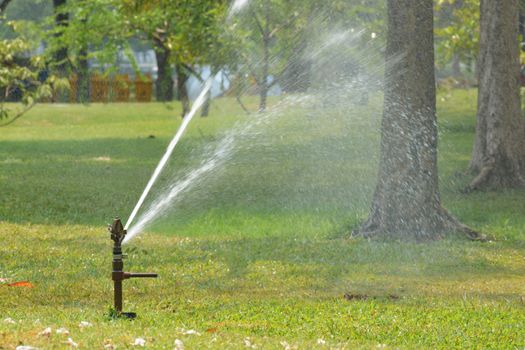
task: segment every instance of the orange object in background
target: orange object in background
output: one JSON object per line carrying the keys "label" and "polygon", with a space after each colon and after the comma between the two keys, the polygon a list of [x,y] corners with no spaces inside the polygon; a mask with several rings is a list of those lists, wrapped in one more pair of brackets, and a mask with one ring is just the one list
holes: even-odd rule
{"label": "orange object in background", "polygon": [[20,287],[33,288],[34,286],[33,284],[27,281],[17,281],[19,282],[15,282],[7,284],[7,286],[12,287]]}
{"label": "orange object in background", "polygon": [[137,102],[151,102],[153,89],[153,83],[150,74],[145,74],[144,79],[139,76],[136,77],[135,82],[135,98]]}
{"label": "orange object in background", "polygon": [[129,102],[130,98],[130,88],[131,82],[130,84],[129,78],[127,74],[123,75],[116,75],[111,82],[111,88],[113,96],[113,100],[117,102]]}
{"label": "orange object in background", "polygon": [[91,102],[98,102],[107,103],[109,100],[109,80],[105,76],[97,74],[93,74],[90,79],[90,98]]}

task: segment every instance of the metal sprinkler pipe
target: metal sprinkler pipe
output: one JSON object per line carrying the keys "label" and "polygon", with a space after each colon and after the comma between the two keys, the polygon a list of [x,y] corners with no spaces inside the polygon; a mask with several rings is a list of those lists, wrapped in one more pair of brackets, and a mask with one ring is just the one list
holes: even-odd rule
{"label": "metal sprinkler pipe", "polygon": [[122,286],[122,281],[131,278],[155,278],[159,276],[155,273],[136,273],[124,272],[123,259],[128,257],[123,254],[121,245],[127,233],[124,229],[121,220],[117,217],[108,228],[111,234],[111,238],[114,242],[113,250],[112,271],[112,279],[114,283],[114,308],[118,317],[135,318],[137,314],[129,312],[122,312],[123,307]]}

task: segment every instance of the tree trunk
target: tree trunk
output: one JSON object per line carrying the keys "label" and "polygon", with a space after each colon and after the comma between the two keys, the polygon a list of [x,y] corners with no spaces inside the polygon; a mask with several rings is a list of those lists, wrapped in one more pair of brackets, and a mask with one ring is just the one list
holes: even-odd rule
{"label": "tree trunk", "polygon": [[264,41],[264,51],[262,72],[261,77],[258,88],[260,101],[259,106],[259,112],[265,112],[267,105],[267,99],[269,88],[269,62],[270,58],[269,47],[269,40],[265,36]]}
{"label": "tree trunk", "polygon": [[[206,94],[205,99],[205,100],[203,104],[201,113],[201,117],[208,117],[210,109],[212,96],[210,88]],[[210,68],[210,79],[214,79],[217,73],[217,69],[213,68]]]}
{"label": "tree trunk", "polygon": [[[68,70],[68,48],[61,43],[59,43],[59,47],[54,53],[54,61],[56,69],[60,76],[67,76]],[[55,17],[55,25],[58,27],[67,27],[69,24],[69,14],[61,9],[61,7],[65,6],[68,0],[53,0],[53,5]],[[58,39],[63,35],[59,30],[55,35],[57,39]],[[61,40],[56,40],[59,42]]]}
{"label": "tree trunk", "polygon": [[206,93],[205,98],[205,102],[204,100],[201,113],[201,117],[208,117],[209,115],[210,108],[211,104],[211,92],[210,90]]}
{"label": "tree trunk", "polygon": [[173,87],[174,82],[172,76],[172,70],[170,62],[170,50],[166,48],[162,41],[158,38],[154,38],[155,50],[155,54],[157,63],[157,67],[156,92],[156,100],[160,102],[165,102],[172,101],[174,92]]}
{"label": "tree trunk", "polygon": [[372,236],[387,236],[395,238],[437,239],[449,231],[459,230],[467,232],[474,238],[478,236],[461,224],[441,206],[438,184],[437,150],[436,100],[434,66],[433,19],[433,0],[388,0],[388,27],[386,55],[385,97],[381,133],[380,169],[369,218],[353,235]]}
{"label": "tree trunk", "polygon": [[79,52],[78,67],[77,78],[78,76],[77,85],[77,101],[80,103],[88,103],[90,95],[90,87],[89,66],[87,57],[88,55],[88,51],[86,47],[83,47]]}
{"label": "tree trunk", "polygon": [[308,91],[311,83],[311,63],[305,56],[307,48],[307,43],[305,39],[303,39],[295,51],[290,57],[287,64],[282,82],[282,87],[285,92],[290,93],[304,93]]}
{"label": "tree trunk", "polygon": [[518,0],[507,0],[503,2],[497,2],[489,0],[481,0],[480,37],[480,52],[478,60],[479,78],[478,107],[477,116],[476,137],[470,165],[470,169],[476,176],[468,187],[466,191],[494,188],[504,188],[521,186],[525,185],[525,126],[521,117],[520,86],[519,47],[518,43],[519,21],[518,17],[519,11]]}
{"label": "tree trunk", "polygon": [[458,54],[454,54],[452,62],[452,66],[453,76],[457,78],[462,76],[461,71],[460,58]]}
{"label": "tree trunk", "polygon": [[183,118],[189,113],[190,109],[190,104],[188,92],[186,84],[189,78],[187,72],[181,64],[176,64],[177,86],[178,98],[182,105],[182,110],[181,117]]}
{"label": "tree trunk", "polygon": [[267,105],[267,99],[269,88],[270,48],[270,7],[269,3],[265,1],[264,11],[265,9],[265,25],[262,31],[263,41],[263,53],[262,72],[261,77],[258,88],[259,92],[260,101],[259,106],[259,112],[265,112]]}
{"label": "tree trunk", "polygon": [[[68,47],[61,41],[62,33],[69,25],[69,14],[62,9],[66,4],[68,0],[53,0],[53,6],[55,18],[55,25],[57,29],[55,36],[57,47],[56,51],[53,52],[53,60],[52,65],[58,76],[63,77],[67,77],[69,74]],[[68,101],[68,93],[59,90],[53,99],[60,102],[64,102]]]}
{"label": "tree trunk", "polygon": [[0,1],[0,15],[4,15],[2,14],[6,11],[7,7],[12,0],[2,0],[4,1]]}

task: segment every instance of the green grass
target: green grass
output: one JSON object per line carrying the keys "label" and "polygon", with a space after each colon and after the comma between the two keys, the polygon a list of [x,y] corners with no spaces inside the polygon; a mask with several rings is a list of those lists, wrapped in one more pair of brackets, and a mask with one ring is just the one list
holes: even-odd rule
{"label": "green grass", "polygon": [[[525,316],[523,279],[525,248],[524,190],[463,194],[459,191],[470,179],[463,173],[469,161],[473,138],[476,95],[473,91],[458,90],[439,97],[440,150],[440,178],[444,204],[466,224],[496,236],[496,242],[477,243],[453,236],[434,243],[348,241],[348,232],[366,216],[375,181],[380,100],[373,100],[370,107],[351,107],[340,110],[328,106],[284,108],[270,123],[238,138],[236,148],[227,163],[187,192],[170,212],[127,246],[129,271],[154,271],[160,274],[159,280],[125,280],[125,309],[139,313],[135,321],[112,320],[107,317],[112,295],[110,241],[104,225],[115,215],[128,216],[149,177],[179,123],[178,105],[124,104],[77,106],[41,105],[14,125],[0,130],[0,278],[31,281],[35,288],[0,287],[0,349],[14,349],[19,343],[49,349],[64,349],[68,336],[54,333],[57,328],[66,327],[81,349],[100,349],[108,342],[126,350],[140,336],[150,349],[173,349],[175,339],[182,339],[187,349],[244,349],[246,338],[260,349],[323,348],[443,348],[523,348],[525,344]],[[162,191],[162,185],[180,178],[201,161],[205,148],[215,145],[234,124],[249,119],[231,99],[217,100],[210,118],[194,120],[148,203]],[[345,292],[368,298],[346,301]],[[37,335],[49,326],[54,330],[50,337]],[[93,327],[79,328],[80,321],[89,321]],[[183,334],[192,328],[202,335]],[[9,317],[17,323],[4,322]]]}

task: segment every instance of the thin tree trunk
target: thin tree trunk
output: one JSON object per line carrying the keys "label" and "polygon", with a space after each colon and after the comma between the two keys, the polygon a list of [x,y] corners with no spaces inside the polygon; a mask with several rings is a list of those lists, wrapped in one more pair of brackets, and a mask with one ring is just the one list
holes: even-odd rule
{"label": "thin tree trunk", "polygon": [[453,57],[452,66],[453,76],[456,77],[460,77],[462,76],[461,71],[460,60],[459,55],[455,54]]}
{"label": "thin tree trunk", "polygon": [[388,27],[386,55],[385,97],[381,133],[380,169],[369,218],[354,234],[368,237],[384,235],[395,238],[437,239],[450,231],[460,230],[466,232],[473,238],[478,238],[478,235],[461,224],[441,206],[438,183],[437,152],[436,99],[434,65],[433,18],[433,0],[388,0]]}
{"label": "thin tree trunk", "polygon": [[0,15],[4,13],[7,7],[12,0],[2,0],[4,1],[0,1]]}
{"label": "thin tree trunk", "polygon": [[[69,14],[62,9],[67,4],[67,0],[53,0],[53,6],[55,18],[55,25],[59,30],[55,33],[56,42],[58,46],[57,50],[53,54],[53,66],[58,76],[67,77],[69,74],[68,47],[60,40],[63,35],[62,31],[66,29],[69,25]],[[68,99],[67,93],[59,91],[56,99],[61,102],[66,102]]]}
{"label": "thin tree trunk", "polygon": [[259,86],[258,86],[260,102],[259,105],[259,112],[265,112],[267,105],[267,99],[269,88],[269,63],[270,57],[269,50],[269,38],[268,41],[265,37],[264,44],[264,49],[263,64],[261,78]]}
{"label": "thin tree trunk", "polygon": [[79,52],[78,66],[78,70],[77,77],[78,75],[77,88],[77,101],[80,103],[88,103],[90,96],[90,87],[89,66],[87,56],[88,52],[87,48],[83,47]]}
{"label": "thin tree trunk", "polygon": [[[208,117],[210,109],[212,97],[211,90],[210,88],[206,94],[201,113],[201,117]],[[210,68],[210,77],[214,78],[218,71],[214,68]]]}
{"label": "thin tree trunk", "polygon": [[312,65],[306,54],[308,48],[307,33],[301,35],[301,37],[293,53],[288,60],[284,76],[282,87],[287,93],[303,93],[307,92],[311,84],[311,77]]}
{"label": "thin tree trunk", "polygon": [[[62,43],[60,43],[60,38],[63,34],[59,31],[56,35],[57,40],[59,43],[59,48],[55,51],[54,56],[55,67],[58,72],[60,76],[67,76],[68,70],[68,48]],[[66,5],[67,0],[53,0],[53,5],[55,16],[55,25],[58,27],[67,27],[69,24],[69,14],[63,11],[62,7]]]}
{"label": "thin tree trunk", "polygon": [[187,72],[181,64],[176,64],[177,83],[177,87],[178,97],[182,105],[182,110],[181,117],[183,118],[189,113],[190,109],[190,104],[188,92],[186,84],[189,78]]}
{"label": "thin tree trunk", "polygon": [[518,16],[519,10],[518,0],[507,0],[503,2],[496,2],[489,0],[481,0],[480,37],[480,52],[478,60],[479,77],[478,108],[477,116],[476,137],[469,169],[476,175],[466,191],[481,189],[515,187],[525,185],[525,126],[521,117],[520,87],[519,47],[518,43],[519,21]]}
{"label": "thin tree trunk", "polygon": [[174,93],[173,87],[174,83],[172,76],[172,70],[170,61],[170,57],[171,53],[169,49],[165,47],[161,39],[154,38],[155,49],[155,53],[157,64],[157,77],[155,85],[156,89],[156,100],[160,102],[165,102],[172,101]]}
{"label": "thin tree trunk", "polygon": [[[90,78],[89,74],[88,49],[88,45],[85,41],[78,52],[77,81],[77,93],[76,100],[80,103],[88,103],[90,99]],[[81,19],[81,22],[87,30],[87,17]]]}
{"label": "thin tree trunk", "polygon": [[270,54],[270,12],[269,3],[265,1],[265,26],[262,34],[263,36],[263,59],[262,74],[259,86],[259,95],[260,99],[259,108],[259,112],[265,112],[267,105],[267,99],[269,88],[269,76]]}

